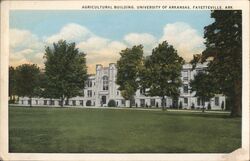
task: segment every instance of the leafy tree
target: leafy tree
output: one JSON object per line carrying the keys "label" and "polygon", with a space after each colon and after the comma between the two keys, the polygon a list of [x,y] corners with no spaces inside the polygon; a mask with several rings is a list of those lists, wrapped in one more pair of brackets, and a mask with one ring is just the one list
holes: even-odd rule
{"label": "leafy tree", "polygon": [[15,103],[16,86],[16,82],[15,69],[15,68],[11,66],[9,68],[9,96],[10,100],[9,98],[9,103]]}
{"label": "leafy tree", "polygon": [[116,82],[119,86],[119,90],[121,91],[121,94],[125,100],[129,100],[130,102],[130,107],[132,107],[132,101],[133,101],[136,90],[139,88],[139,83],[138,78],[140,69],[142,68],[143,62],[143,46],[141,45],[137,45],[139,46],[134,46],[131,48],[125,48],[127,49],[121,51],[120,53],[121,57],[120,58],[117,62],[117,77]]}
{"label": "leafy tree", "polygon": [[162,109],[164,110],[166,103],[165,97],[168,96],[174,98],[178,97],[179,95],[179,87],[180,87],[182,83],[180,78],[181,74],[182,64],[184,63],[183,59],[179,56],[178,56],[177,52],[172,45],[170,45],[165,41],[160,44],[152,51],[152,55],[149,56],[145,58],[144,64],[145,64],[140,73],[140,80],[141,88],[145,90],[146,95],[151,96],[160,96],[162,100]]}
{"label": "leafy tree", "polygon": [[241,100],[242,96],[241,89],[242,91],[242,12],[239,10],[230,10],[220,11],[214,10],[216,11],[212,11],[211,16],[215,21],[211,24],[205,27],[204,37],[206,41],[205,40],[206,50],[202,54],[202,61],[209,59],[211,60],[208,66],[208,71],[211,76],[217,84],[217,91],[224,93],[232,102],[231,116],[241,116],[242,104]]}
{"label": "leafy tree", "polygon": [[84,86],[87,79],[87,68],[86,63],[85,54],[81,52],[75,47],[75,43],[68,43],[61,39],[58,43],[53,43],[53,48],[49,47],[46,47],[45,52],[45,69],[46,83],[44,91],[44,95],[51,98],[57,98],[61,99],[60,104],[62,106],[65,99],[67,100],[72,97],[82,95]]}
{"label": "leafy tree", "polygon": [[32,106],[32,97],[38,96],[37,95],[37,91],[40,87],[40,78],[39,80],[40,70],[38,66],[34,64],[22,64],[16,68],[15,76],[16,78],[16,87],[15,85],[16,93],[17,95],[23,97],[29,97],[30,106]]}
{"label": "leafy tree", "polygon": [[196,75],[195,75],[193,80],[190,81],[191,91],[196,93],[195,94],[195,96],[200,97],[202,102],[203,108],[204,110],[205,106],[205,101],[208,100],[214,96],[215,86],[212,84],[214,84],[211,79],[210,75],[205,71],[204,72],[200,72]]}

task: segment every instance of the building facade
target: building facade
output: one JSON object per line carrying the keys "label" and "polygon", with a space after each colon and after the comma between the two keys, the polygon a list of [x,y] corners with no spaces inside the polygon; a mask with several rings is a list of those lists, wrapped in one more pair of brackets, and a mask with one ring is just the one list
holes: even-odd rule
{"label": "building facade", "polygon": [[[84,96],[82,97],[79,96],[69,99],[67,103],[65,99],[64,105],[73,106],[84,107],[88,106],[103,107],[107,107],[110,100],[114,100],[116,104],[116,107],[129,107],[129,101],[125,101],[123,97],[121,96],[121,92],[118,90],[119,86],[115,83],[116,79],[117,71],[116,64],[112,63],[107,67],[105,67],[100,64],[96,65],[96,74],[90,76],[86,82],[84,89]],[[196,68],[192,69],[192,64],[184,64],[181,73],[181,79],[183,84],[180,88],[180,95],[178,100],[174,101],[168,97],[166,99],[166,107],[171,108],[175,104],[178,108],[182,104],[182,109],[198,108],[202,108],[203,106],[200,98],[195,97],[195,92],[190,92],[190,80],[194,79],[194,76],[198,73],[203,71],[207,66],[206,64],[197,64]],[[157,97],[151,97],[145,96],[141,90],[137,90],[135,94],[135,99],[133,103],[132,103],[134,107],[161,108],[161,98],[156,96]],[[218,94],[213,98],[206,102],[205,103],[205,108],[209,108],[208,107],[209,102],[212,110],[221,110],[222,105],[223,103],[225,108],[225,96]],[[32,105],[37,106],[59,106],[60,100],[58,99],[36,98],[32,98]],[[29,105],[30,101],[28,97],[23,97],[19,99],[19,105]]]}

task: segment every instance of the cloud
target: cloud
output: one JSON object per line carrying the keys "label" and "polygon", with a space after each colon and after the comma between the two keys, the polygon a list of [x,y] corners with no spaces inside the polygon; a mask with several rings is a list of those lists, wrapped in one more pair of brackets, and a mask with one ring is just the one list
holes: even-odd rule
{"label": "cloud", "polygon": [[46,38],[46,42],[52,44],[54,42],[56,42],[61,39],[68,40],[66,41],[78,42],[82,40],[85,40],[91,36],[93,36],[93,32],[92,34],[86,27],[73,23],[68,23],[70,24],[65,25],[58,33]]}
{"label": "cloud", "polygon": [[23,30],[17,29],[13,28],[15,29],[10,29],[10,65],[15,66],[26,63],[35,63],[39,65],[39,66],[43,66],[43,62],[42,60],[44,47],[44,43],[40,41],[38,37],[27,30]]}
{"label": "cloud", "polygon": [[146,55],[150,55],[153,48],[156,46],[157,40],[153,35],[146,33],[130,33],[124,36],[124,41],[130,46],[142,44],[144,48],[144,52]]}
{"label": "cloud", "polygon": [[194,54],[200,54],[203,50],[205,48],[204,43],[203,45],[204,40],[197,32],[197,31],[187,24],[182,22],[175,22],[177,23],[167,24],[164,28],[164,32],[162,37],[160,38],[159,43],[165,40],[167,40],[169,44],[173,45],[177,51],[179,55],[183,57],[186,61],[190,61],[193,57]]}
{"label": "cloud", "polygon": [[110,63],[115,63],[119,59],[120,55],[120,51],[128,47],[141,44],[144,46],[144,51],[145,55],[150,55],[153,48],[163,41],[166,40],[177,49],[179,55],[188,61],[192,59],[193,54],[201,53],[204,48],[203,42],[204,40],[190,25],[180,22],[168,24],[163,28],[163,35],[159,38],[157,38],[153,35],[146,33],[129,33],[123,37],[123,39],[118,41],[114,41],[104,37],[99,36],[93,33],[87,28],[83,26],[76,24],[70,23],[61,28],[59,32],[52,35],[43,39],[33,34],[27,30],[14,29],[10,29],[10,59],[11,65],[15,66],[24,63],[35,63],[42,67],[44,66],[43,62],[44,48],[45,44],[50,46],[53,42],[56,42],[61,39],[65,39],[68,42],[76,42],[76,46],[82,52],[86,53],[86,58],[90,73],[94,73],[96,64],[102,64],[106,66]]}

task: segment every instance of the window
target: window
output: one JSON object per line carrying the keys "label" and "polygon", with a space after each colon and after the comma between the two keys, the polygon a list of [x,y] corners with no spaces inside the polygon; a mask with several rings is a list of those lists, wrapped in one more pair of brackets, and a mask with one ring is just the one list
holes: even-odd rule
{"label": "window", "polygon": [[155,99],[150,99],[150,104],[151,106],[155,106]]}
{"label": "window", "polygon": [[47,100],[44,100],[44,105],[47,105]]}
{"label": "window", "polygon": [[188,71],[184,71],[182,74],[183,78],[183,80],[188,80]]}
{"label": "window", "polygon": [[184,103],[187,104],[188,104],[188,98],[184,98]]}
{"label": "window", "polygon": [[123,98],[121,102],[124,106],[125,104],[125,100]]}
{"label": "window", "polygon": [[117,91],[117,95],[119,95],[119,91]]}
{"label": "window", "polygon": [[203,70],[202,69],[198,69],[196,70],[197,74],[202,73],[203,73]]}
{"label": "window", "polygon": [[55,104],[54,100],[51,100],[50,104],[52,105],[56,105]]}
{"label": "window", "polygon": [[24,104],[24,102],[25,101],[21,100],[21,104]]}
{"label": "window", "polygon": [[72,105],[75,106],[76,106],[76,101],[74,100],[72,100]]}
{"label": "window", "polygon": [[145,89],[140,89],[140,94],[143,95],[145,94]]}
{"label": "window", "polygon": [[87,93],[88,97],[92,97],[92,90],[88,90]]}
{"label": "window", "polygon": [[30,105],[31,104],[31,100],[28,100],[28,104]]}
{"label": "window", "polygon": [[109,81],[108,83],[108,78],[109,77],[105,76],[103,78],[103,90],[108,90],[108,85]]}
{"label": "window", "polygon": [[188,93],[188,85],[186,83],[183,87],[183,93]]}
{"label": "window", "polygon": [[81,106],[83,106],[83,100],[81,100],[79,101]]}
{"label": "window", "polygon": [[90,87],[92,87],[92,80],[88,80],[87,82],[87,86]]}
{"label": "window", "polygon": [[36,100],[36,105],[38,105],[38,100]]}
{"label": "window", "polygon": [[145,106],[145,99],[140,99],[140,106],[143,107]]}
{"label": "window", "polygon": [[215,106],[219,106],[219,97],[215,97]]}

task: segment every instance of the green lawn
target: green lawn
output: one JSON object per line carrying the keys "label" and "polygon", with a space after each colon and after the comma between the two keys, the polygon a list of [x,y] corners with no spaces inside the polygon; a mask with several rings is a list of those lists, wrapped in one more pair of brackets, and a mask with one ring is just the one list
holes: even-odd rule
{"label": "green lawn", "polygon": [[132,152],[140,153],[147,152],[159,153],[186,152],[197,152],[201,153],[206,152],[231,152],[241,146],[241,118],[231,118],[226,114],[198,113],[186,112],[152,111],[125,110],[103,109],[49,108],[40,108],[10,107],[9,110],[9,152],[41,152],[78,153],[119,152],[117,153]]}

